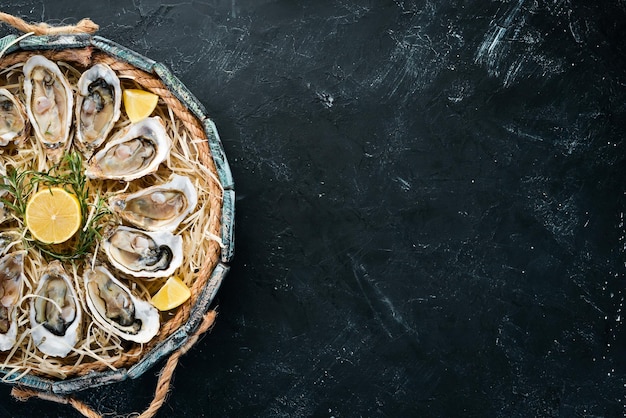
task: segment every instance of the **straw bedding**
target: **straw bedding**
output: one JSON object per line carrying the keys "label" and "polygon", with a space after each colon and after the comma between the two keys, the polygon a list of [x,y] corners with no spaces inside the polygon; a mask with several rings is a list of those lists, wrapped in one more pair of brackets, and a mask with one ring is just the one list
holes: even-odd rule
{"label": "straw bedding", "polygon": [[[192,291],[192,298],[172,312],[161,313],[161,327],[159,333],[148,343],[142,344],[127,342],[112,334],[93,321],[86,306],[82,274],[86,266],[102,263],[107,264],[106,257],[97,243],[83,259],[62,262],[72,278],[82,306],[81,338],[67,358],[56,358],[45,355],[36,348],[30,334],[28,315],[29,305],[42,271],[51,259],[30,242],[23,220],[15,215],[0,225],[0,234],[4,233],[16,238],[2,250],[3,254],[18,250],[26,250],[25,272],[26,280],[19,305],[18,340],[13,349],[0,353],[0,368],[15,379],[25,374],[31,374],[59,379],[83,375],[89,372],[129,367],[185,323],[200,291],[218,262],[220,255],[220,217],[223,193],[201,124],[172,94],[161,81],[152,75],[90,48],[75,50],[19,52],[5,56],[0,61],[0,86],[8,89],[24,102],[22,65],[29,57],[36,54],[43,55],[57,63],[75,91],[80,74],[95,63],[106,63],[116,72],[124,88],[138,88],[150,91],[160,96],[155,114],[161,118],[173,143],[172,152],[156,173],[128,183],[114,180],[87,180],[89,203],[95,207],[98,201],[105,202],[115,193],[136,191],[151,185],[163,183],[174,173],[190,177],[198,192],[198,203],[194,212],[185,219],[175,232],[183,237],[183,265],[175,272]],[[0,148],[0,163],[10,170],[47,172],[52,166],[31,129],[31,134],[23,143]],[[148,281],[129,277],[117,271],[117,276],[139,297],[147,299],[163,285],[165,278]],[[98,227],[122,223],[115,214],[107,214],[98,221]],[[112,133],[131,123],[123,112]],[[62,172],[66,169],[62,164],[56,171]]]}

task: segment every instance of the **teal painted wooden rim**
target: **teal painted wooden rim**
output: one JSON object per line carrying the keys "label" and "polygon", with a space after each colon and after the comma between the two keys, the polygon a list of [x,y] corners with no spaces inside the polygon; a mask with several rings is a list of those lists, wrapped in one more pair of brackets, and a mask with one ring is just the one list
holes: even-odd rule
{"label": "teal painted wooden rim", "polygon": [[84,34],[63,34],[21,37],[14,35],[8,35],[0,39],[0,52],[3,56],[20,51],[47,50],[59,50],[90,47],[102,51],[119,60],[152,74],[159,79],[174,95],[201,123],[207,136],[210,152],[216,167],[219,180],[224,191],[222,206],[221,227],[221,260],[215,267],[191,310],[189,318],[181,327],[155,346],[136,363],[128,369],[111,370],[100,372],[90,372],[85,375],[66,379],[54,379],[31,375],[20,376],[19,372],[0,370],[0,379],[5,383],[55,394],[62,395],[136,378],[184,344],[200,325],[230,268],[228,264],[234,255],[235,194],[233,177],[216,126],[206,113],[205,107],[166,66],[103,37]]}

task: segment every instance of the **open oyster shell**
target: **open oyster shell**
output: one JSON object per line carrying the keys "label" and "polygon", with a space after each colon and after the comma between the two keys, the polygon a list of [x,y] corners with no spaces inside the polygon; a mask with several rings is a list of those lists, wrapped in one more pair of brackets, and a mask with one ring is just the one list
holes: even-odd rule
{"label": "open oyster shell", "polygon": [[26,137],[29,131],[30,126],[25,109],[21,102],[7,89],[1,87],[0,92],[0,146],[6,146],[12,141],[18,143]]}
{"label": "open oyster shell", "polygon": [[168,277],[183,263],[182,237],[166,231],[160,231],[148,232],[124,226],[118,226],[103,242],[102,246],[111,264],[119,270],[135,277],[148,278]]}
{"label": "open oyster shell", "polygon": [[8,252],[11,247],[22,242],[21,235],[18,231],[12,230],[10,231],[6,231],[0,232],[0,253]]}
{"label": "open oyster shell", "polygon": [[70,141],[70,134],[72,123],[73,93],[67,80],[55,63],[40,55],[35,55],[28,59],[23,68],[25,77],[23,87],[26,98],[26,110],[36,136],[43,146],[48,157],[55,163],[59,162]]}
{"label": "open oyster shell", "polygon": [[24,279],[24,256],[25,252],[20,251],[7,254],[0,259],[0,351],[5,351],[10,349],[15,345],[17,333],[17,316],[18,304],[22,295]]}
{"label": "open oyster shell", "polygon": [[120,194],[109,198],[109,205],[113,211],[119,214],[122,219],[142,229],[152,231],[166,231],[173,232],[187,215],[193,211],[197,203],[197,192],[191,180],[187,177],[174,174],[169,182],[147,188],[131,194]]}
{"label": "open oyster shell", "polygon": [[50,263],[40,279],[34,296],[30,301],[30,316],[31,334],[36,346],[45,354],[58,357],[65,357],[72,350],[79,338],[79,330],[82,314],[78,297],[71,281],[60,262],[56,260]]}
{"label": "open oyster shell", "polygon": [[101,265],[92,269],[86,270],[83,276],[86,292],[86,299],[87,305],[94,319],[99,325],[126,340],[144,344],[149,341],[158,333],[160,325],[160,319],[158,311],[148,302],[133,295],[129,289],[108,270]]}
{"label": "open oyster shell", "polygon": [[98,147],[104,142],[121,113],[120,109],[122,92],[119,79],[113,70],[105,64],[96,64],[82,74],[77,86],[78,90],[76,101],[76,133],[77,145],[88,159]]}
{"label": "open oyster shell", "polygon": [[110,138],[104,148],[95,154],[90,160],[85,173],[88,178],[115,179],[129,181],[139,178],[156,171],[158,167],[168,156],[172,145],[171,139],[168,135],[162,122],[159,117],[151,117],[130,125]]}

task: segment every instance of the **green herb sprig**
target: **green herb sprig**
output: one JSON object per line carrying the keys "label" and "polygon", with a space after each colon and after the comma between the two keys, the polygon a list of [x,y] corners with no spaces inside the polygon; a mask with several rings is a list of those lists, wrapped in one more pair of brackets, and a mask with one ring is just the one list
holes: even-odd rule
{"label": "green herb sprig", "polygon": [[[42,186],[49,187],[61,187],[75,195],[79,201],[82,219],[82,225],[70,246],[45,244],[34,239],[29,233],[26,225],[22,222],[21,227],[25,229],[24,237],[27,245],[36,246],[42,253],[59,260],[80,260],[92,251],[97,240],[101,239],[102,222],[103,218],[111,213],[103,200],[96,196],[95,202],[89,203],[89,190],[83,168],[83,161],[81,155],[75,151],[65,155],[62,161],[45,172],[27,169],[22,171],[15,169],[9,169],[6,175],[0,175],[0,189],[8,192],[0,200],[7,207],[13,210],[20,219],[24,220],[28,198],[34,190]],[[7,194],[13,197],[8,199]]]}
{"label": "green herb sprig", "polygon": [[0,198],[0,201],[7,207],[13,210],[23,220],[26,209],[27,203],[27,198],[30,194],[32,192],[33,184],[25,180],[34,172],[31,170],[27,170],[20,172],[16,170],[12,169],[5,175],[1,175],[0,190],[4,190],[14,198],[10,200],[5,197]]}

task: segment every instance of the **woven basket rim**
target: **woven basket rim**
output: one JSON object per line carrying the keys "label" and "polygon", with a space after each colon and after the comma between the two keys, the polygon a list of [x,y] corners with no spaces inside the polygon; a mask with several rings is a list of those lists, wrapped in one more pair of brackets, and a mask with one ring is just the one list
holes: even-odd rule
{"label": "woven basket rim", "polygon": [[[0,68],[6,68],[8,62],[22,62],[32,55],[40,54],[52,59],[66,61],[83,68],[101,62],[107,63],[119,74],[130,72],[137,76],[135,82],[159,95],[174,112],[190,134],[190,138],[203,140],[198,143],[200,161],[215,175],[221,194],[217,202],[211,192],[211,227],[216,226],[223,246],[214,241],[211,244],[211,255],[204,260],[193,286],[191,300],[178,310],[175,316],[164,323],[158,335],[142,347],[136,345],[118,361],[114,362],[115,372],[100,362],[86,363],[84,367],[70,366],[65,380],[40,374],[30,373],[12,381],[13,372],[0,370],[4,383],[16,384],[56,393],[68,393],[140,376],[155,363],[182,345],[200,324],[202,315],[207,312],[223,279],[229,270],[228,264],[233,256],[234,190],[231,173],[214,123],[206,114],[203,106],[165,66],[102,37],[83,34],[68,35],[42,35],[18,39],[14,34],[0,39],[0,49],[5,49],[5,55],[0,57]],[[137,349],[144,354],[137,357]],[[217,205],[219,210],[213,210],[213,205]]]}

